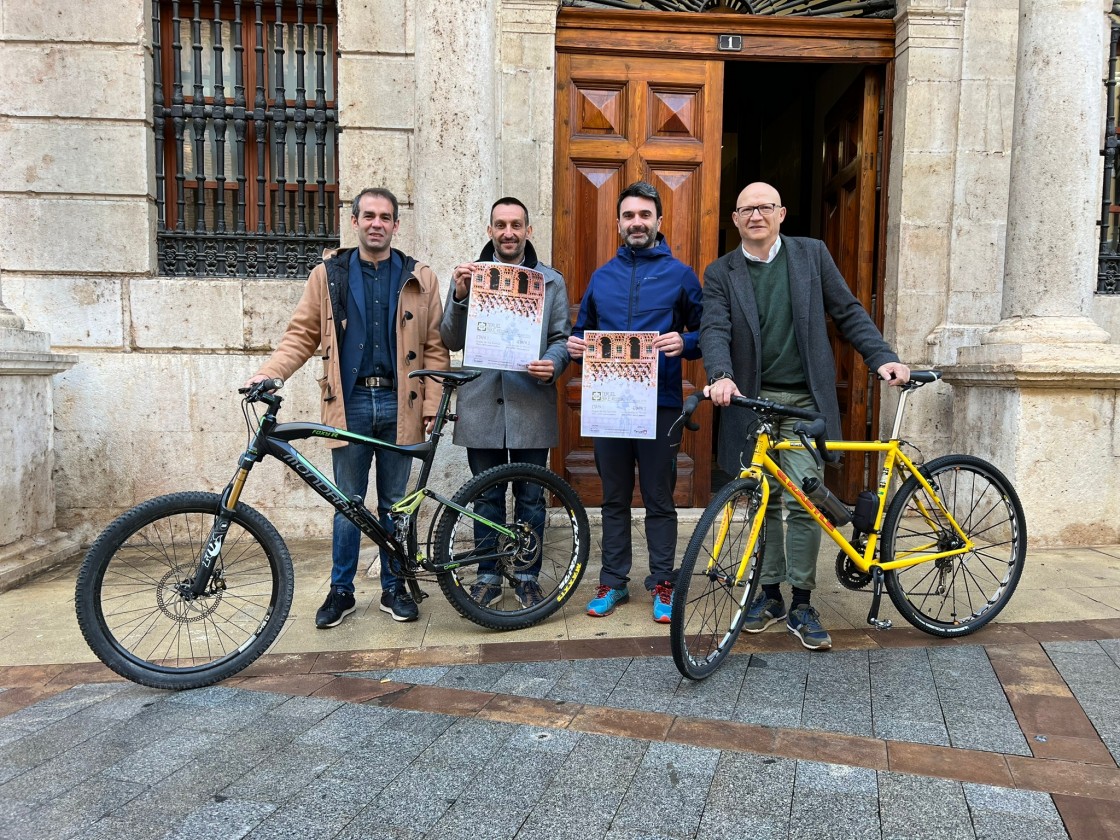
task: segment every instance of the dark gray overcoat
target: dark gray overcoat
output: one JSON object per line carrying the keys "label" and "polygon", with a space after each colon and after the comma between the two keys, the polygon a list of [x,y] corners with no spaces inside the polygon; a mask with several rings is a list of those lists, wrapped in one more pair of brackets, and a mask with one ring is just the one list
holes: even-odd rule
{"label": "dark gray overcoat", "polygon": [[[480,377],[458,388],[453,442],[459,445],[474,448],[550,448],[559,444],[556,379],[563,373],[570,361],[566,343],[571,331],[568,296],[562,275],[550,266],[536,261],[535,252],[527,244],[525,265],[543,273],[545,277],[545,298],[539,359],[554,361],[553,380],[543,382],[525,372],[484,369]],[[444,343],[451,351],[461,350],[465,342],[469,298],[461,302],[454,301],[454,284],[451,286],[439,331]],[[492,245],[483,251],[482,260],[494,260]]]}
{"label": "dark gray overcoat", "polygon": [[[839,405],[837,400],[835,363],[824,317],[829,314],[840,333],[857,349],[872,372],[887,362],[899,361],[862,305],[852,294],[823,242],[818,239],[781,236],[782,248],[786,249],[795,335],[808,386],[818,408],[827,418],[829,438],[841,438]],[[704,311],[700,329],[700,345],[709,378],[728,371],[742,394],[757,398],[761,385],[761,333],[755,297],[741,246],[710,264],[704,272]],[[748,438],[752,417],[749,411],[732,407],[722,411],[717,450],[718,465],[726,472],[737,476]]]}

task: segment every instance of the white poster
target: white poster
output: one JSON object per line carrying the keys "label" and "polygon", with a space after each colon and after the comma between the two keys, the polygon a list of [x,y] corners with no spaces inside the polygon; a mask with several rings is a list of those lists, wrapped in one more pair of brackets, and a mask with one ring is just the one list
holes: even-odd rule
{"label": "white poster", "polygon": [[464,366],[524,371],[528,363],[539,359],[544,306],[545,280],[543,273],[522,266],[502,263],[477,263],[472,266],[471,284],[464,349]]}
{"label": "white poster", "polygon": [[581,436],[590,437],[653,439],[656,435],[658,379],[658,351],[652,346],[659,333],[653,332],[617,332],[589,331],[585,334],[586,347],[583,362],[581,409]]}

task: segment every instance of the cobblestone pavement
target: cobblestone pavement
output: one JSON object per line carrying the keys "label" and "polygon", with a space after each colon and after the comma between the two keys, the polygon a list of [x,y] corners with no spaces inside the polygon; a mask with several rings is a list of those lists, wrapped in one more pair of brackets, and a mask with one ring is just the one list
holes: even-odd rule
{"label": "cobblestone pavement", "polygon": [[1017,612],[962,640],[938,640],[905,626],[883,633],[858,627],[860,601],[848,623],[833,622],[834,651],[810,654],[779,628],[740,640],[734,656],[702,684],[683,680],[672,665],[665,628],[652,625],[640,596],[609,619],[594,622],[574,610],[524,634],[482,634],[435,598],[424,601],[428,625],[411,629],[423,643],[370,648],[369,639],[409,632],[372,612],[351,617],[338,632],[305,632],[308,615],[294,616],[283,646],[219,686],[176,694],[124,683],[92,658],[72,626],[72,570],[0,596],[0,838],[574,838],[1045,838],[1120,839],[1120,618],[1115,618],[1120,549],[1048,556],[1044,561],[1062,570],[1066,620],[1051,621],[1044,583],[1016,592]]}

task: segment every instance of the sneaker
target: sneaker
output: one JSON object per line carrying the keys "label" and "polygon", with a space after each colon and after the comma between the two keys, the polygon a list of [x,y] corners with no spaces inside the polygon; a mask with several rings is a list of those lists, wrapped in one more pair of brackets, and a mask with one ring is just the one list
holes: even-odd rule
{"label": "sneaker", "polygon": [[760,633],[775,623],[787,617],[783,601],[779,599],[768,598],[764,593],[762,593],[749,605],[742,629],[749,633]]}
{"label": "sneaker", "polygon": [[596,592],[596,596],[588,603],[587,614],[596,617],[603,617],[613,612],[616,606],[629,600],[628,590],[625,586],[615,589],[605,585],[600,585]]}
{"label": "sneaker", "polygon": [[486,607],[495,606],[500,603],[503,597],[503,590],[500,585],[487,583],[476,583],[470,587],[469,593],[471,598],[481,606]]}
{"label": "sneaker", "polygon": [[789,632],[798,637],[805,648],[812,650],[829,650],[832,644],[829,633],[821,626],[818,612],[809,604],[801,604],[791,609],[787,619],[787,628]]}
{"label": "sneaker", "polygon": [[544,594],[536,579],[527,579],[519,582],[514,588],[514,593],[522,608],[527,609],[543,602],[544,598]]}
{"label": "sneaker", "polygon": [[396,621],[403,622],[417,621],[419,615],[418,607],[412,597],[403,585],[399,585],[394,588],[383,591],[380,602],[380,610],[387,613]]}
{"label": "sneaker", "polygon": [[653,601],[653,620],[658,623],[670,623],[671,619],[671,612],[673,589],[672,585],[668,583],[661,583],[656,585],[652,591]]}
{"label": "sneaker", "polygon": [[345,616],[355,611],[356,607],[355,597],[352,593],[340,588],[332,588],[328,594],[323,604],[316,614],[316,628],[325,629],[337,626],[342,622]]}

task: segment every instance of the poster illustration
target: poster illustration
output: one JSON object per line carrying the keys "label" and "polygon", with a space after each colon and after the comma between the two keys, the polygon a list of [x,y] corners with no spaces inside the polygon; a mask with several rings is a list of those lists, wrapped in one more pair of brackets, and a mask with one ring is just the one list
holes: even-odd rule
{"label": "poster illustration", "polygon": [[588,437],[604,437],[642,439],[653,439],[656,435],[658,376],[658,351],[652,346],[659,333],[653,332],[617,332],[589,331],[585,334],[586,347],[583,363],[581,406],[581,435]]}
{"label": "poster illustration", "polygon": [[472,265],[471,285],[464,350],[464,366],[524,371],[529,362],[539,359],[544,306],[545,278],[541,272],[518,265],[482,262]]}

